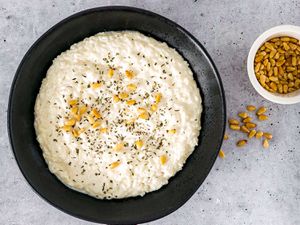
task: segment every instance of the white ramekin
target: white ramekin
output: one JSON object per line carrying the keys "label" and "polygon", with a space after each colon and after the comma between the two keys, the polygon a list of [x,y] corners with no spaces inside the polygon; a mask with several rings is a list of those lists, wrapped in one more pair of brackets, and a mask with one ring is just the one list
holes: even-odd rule
{"label": "white ramekin", "polygon": [[254,60],[256,53],[263,43],[275,37],[284,36],[288,36],[293,37],[300,40],[300,27],[291,25],[281,25],[272,28],[266,31],[257,38],[254,42],[252,46],[248,55],[247,64],[247,69],[249,78],[253,86],[260,95],[266,99],[275,103],[286,104],[292,104],[300,102],[300,89],[291,93],[287,94],[272,93],[263,88],[258,81],[255,75],[254,68]]}

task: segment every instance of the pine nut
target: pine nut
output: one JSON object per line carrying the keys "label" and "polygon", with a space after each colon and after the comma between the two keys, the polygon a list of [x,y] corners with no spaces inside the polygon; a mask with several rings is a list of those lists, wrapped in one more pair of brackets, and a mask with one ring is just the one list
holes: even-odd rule
{"label": "pine nut", "polygon": [[245,133],[249,133],[250,132],[249,129],[245,126],[241,126],[240,130]]}
{"label": "pine nut", "polygon": [[248,138],[250,138],[250,139],[254,137],[256,133],[256,130],[251,130],[249,134],[248,133]]}
{"label": "pine nut", "polygon": [[248,111],[255,111],[256,109],[256,107],[252,105],[249,105],[246,107]]}
{"label": "pine nut", "polygon": [[245,126],[249,129],[255,128],[257,125],[254,123],[248,122],[250,123],[246,123]]}
{"label": "pine nut", "polygon": [[230,128],[233,130],[240,130],[240,126],[238,125],[232,125],[234,124],[230,125]]}
{"label": "pine nut", "polygon": [[260,107],[257,111],[257,113],[255,114],[260,115],[266,112],[267,110],[267,108],[265,107]]}
{"label": "pine nut", "polygon": [[263,143],[263,147],[266,149],[267,148],[269,148],[269,143],[267,139],[264,139]]}
{"label": "pine nut", "polygon": [[262,114],[258,116],[258,119],[262,121],[269,119],[268,118],[268,116],[264,114]]}
{"label": "pine nut", "polygon": [[268,139],[269,139],[269,140],[273,138],[273,137],[271,133],[268,133],[264,132],[263,136]]}
{"label": "pine nut", "polygon": [[259,139],[263,136],[263,132],[261,131],[257,131],[255,136],[256,136],[257,139]]}
{"label": "pine nut", "polygon": [[245,118],[247,119],[243,119],[242,123],[243,121],[243,123],[247,123],[252,121],[252,118],[250,117]]}
{"label": "pine nut", "polygon": [[235,119],[229,119],[229,124],[234,125],[239,125],[239,121]]}
{"label": "pine nut", "polygon": [[242,112],[238,114],[238,116],[244,119],[248,117],[248,114],[246,112]]}
{"label": "pine nut", "polygon": [[228,134],[225,133],[224,136],[224,140],[228,140],[229,138]]}
{"label": "pine nut", "polygon": [[219,152],[219,157],[223,159],[224,157],[225,159],[225,154],[223,150],[221,148]]}
{"label": "pine nut", "polygon": [[244,146],[247,142],[247,140],[240,140],[237,142],[237,146],[240,147]]}

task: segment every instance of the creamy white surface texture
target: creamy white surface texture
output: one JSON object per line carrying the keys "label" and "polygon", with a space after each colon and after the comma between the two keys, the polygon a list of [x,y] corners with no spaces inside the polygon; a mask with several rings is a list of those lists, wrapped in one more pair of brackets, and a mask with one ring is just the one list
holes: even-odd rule
{"label": "creamy white surface texture", "polygon": [[35,105],[35,130],[45,159],[51,172],[57,176],[65,185],[73,189],[101,199],[110,199],[142,196],[146,193],[157,190],[168,183],[169,178],[175,175],[183,166],[186,160],[197,144],[200,130],[201,98],[188,63],[173,49],[161,42],[135,31],[123,31],[121,32],[103,32],[75,44],[55,58],[42,83]]}

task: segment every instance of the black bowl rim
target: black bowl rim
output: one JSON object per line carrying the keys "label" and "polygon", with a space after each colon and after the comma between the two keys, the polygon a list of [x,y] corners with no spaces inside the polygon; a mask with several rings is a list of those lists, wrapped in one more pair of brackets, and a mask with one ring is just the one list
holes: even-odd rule
{"label": "black bowl rim", "polygon": [[[127,6],[117,5],[115,6],[109,6],[97,7],[84,10],[80,11],[69,16],[54,25],[39,37],[32,45],[27,51],[20,63],[16,71],[11,85],[8,102],[7,119],[7,127],[10,145],[13,152],[14,157],[23,176],[29,185],[34,191],[34,192],[48,203],[58,209],[70,215],[83,220],[92,222],[96,222],[95,220],[74,213],[65,209],[60,206],[55,204],[51,200],[44,197],[42,193],[39,192],[37,188],[32,185],[28,178],[25,174],[16,155],[14,145],[14,141],[12,135],[12,120],[11,116],[12,112],[12,100],[16,84],[18,80],[20,70],[24,63],[30,56],[31,53],[36,47],[43,39],[47,38],[48,34],[74,18],[80,17],[90,13],[96,12],[109,11],[122,11],[133,12],[143,14],[150,16],[157,17],[162,20],[169,25],[175,27],[180,30],[192,39],[193,43],[194,42],[200,47],[211,66],[217,78],[216,80],[219,87],[222,100],[223,104],[223,110],[224,120],[222,132],[224,136],[226,124],[226,102],[225,93],[221,78],[216,66],[211,57],[205,48],[191,33],[175,22],[165,17],[151,11],[139,8]],[[178,209],[188,201],[192,197],[202,184],[206,178],[205,178],[202,183],[195,187],[195,189],[184,201],[180,202],[175,206],[169,208],[165,213],[157,215],[153,215],[152,217],[139,221],[134,221],[131,223],[143,223],[155,220],[166,216],[172,213]],[[211,164],[206,177],[207,177],[213,166],[216,159],[218,155],[219,150],[217,150],[214,157],[212,157],[213,162]],[[218,147],[220,148],[222,144],[223,138]],[[110,220],[109,223],[113,223],[117,221]]]}

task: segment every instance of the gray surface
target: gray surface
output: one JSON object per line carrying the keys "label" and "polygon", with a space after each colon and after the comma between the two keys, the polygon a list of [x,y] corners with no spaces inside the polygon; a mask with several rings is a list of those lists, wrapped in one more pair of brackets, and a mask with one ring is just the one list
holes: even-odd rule
{"label": "gray surface", "polygon": [[238,137],[229,132],[232,138],[224,143],[223,148],[226,153],[226,160],[218,159],[208,177],[193,197],[182,207],[174,213],[149,225],[191,225],[252,224],[293,225],[300,224],[300,104],[288,106],[284,106],[273,104],[262,99],[252,87],[247,77],[245,60],[251,44],[260,33],[273,26],[281,24],[291,24],[300,25],[300,0],[265,0],[245,1],[247,0],[215,1],[208,0],[200,1],[143,1],[76,1],[0,0],[0,112],[0,146],[1,150],[0,165],[0,224],[23,224],[28,225],[51,224],[90,224],[65,214],[54,208],[38,197],[31,189],[22,176],[16,164],[9,146],[6,128],[6,112],[9,89],[17,66],[25,53],[37,38],[53,25],[68,16],[83,9],[104,5],[130,5],[148,9],[163,15],[177,22],[188,30],[203,43],[215,61],[221,75],[225,89],[229,116],[234,115],[237,110],[243,110],[243,105],[250,103],[260,106],[264,105],[272,109],[271,113],[271,121],[263,123],[262,129],[273,132],[275,138],[271,143],[271,149],[263,150],[258,140],[252,140],[246,148],[237,149],[234,143]]}

